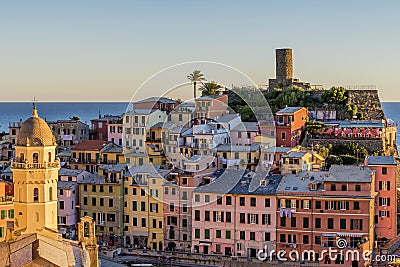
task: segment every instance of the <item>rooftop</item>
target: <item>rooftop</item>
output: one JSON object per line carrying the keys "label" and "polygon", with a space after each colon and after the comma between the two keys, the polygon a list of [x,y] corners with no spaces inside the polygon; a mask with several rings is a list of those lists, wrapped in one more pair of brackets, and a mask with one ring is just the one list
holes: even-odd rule
{"label": "rooftop", "polygon": [[369,156],[367,157],[368,165],[392,165],[396,166],[397,164],[396,159],[392,156]]}
{"label": "rooftop", "polygon": [[113,164],[115,165],[103,164],[105,165],[101,165],[100,164],[99,169],[106,170],[108,172],[120,172],[126,169],[127,165],[125,164]]}
{"label": "rooftop", "polygon": [[58,174],[60,176],[77,176],[83,172],[83,170],[68,169],[64,168],[60,168]]}
{"label": "rooftop", "polygon": [[127,111],[126,114],[129,115],[148,115],[156,111],[157,110],[147,109],[132,109],[134,110]]}
{"label": "rooftop", "polygon": [[134,102],[135,103],[140,103],[155,102],[159,102],[169,104],[173,104],[178,103],[174,100],[169,98],[161,97],[150,97],[148,98]]}
{"label": "rooftop", "polygon": [[232,129],[232,131],[242,131],[253,132],[257,132],[259,131],[258,127],[258,123],[256,122],[243,122],[241,123]]}
{"label": "rooftop", "polygon": [[149,177],[154,178],[158,178],[156,177],[162,178],[169,174],[171,171],[167,169],[161,169],[161,167],[159,166],[155,166],[147,164],[145,165],[136,166],[129,168],[129,172],[125,173],[125,176],[130,176],[134,175],[138,173],[145,173],[149,174]]}
{"label": "rooftop", "polygon": [[[278,192],[287,193],[301,193],[310,192],[309,184],[312,183],[320,184],[324,179],[327,172],[322,171],[318,172],[308,171],[301,171],[298,175],[294,174],[285,174],[282,179],[277,189]],[[316,191],[322,191],[322,186],[318,186]]]}
{"label": "rooftop", "polygon": [[203,96],[195,99],[195,101],[199,101],[208,100],[208,101],[212,100],[217,99],[223,96],[224,95],[206,95],[208,96]]}
{"label": "rooftop", "polygon": [[109,143],[105,145],[100,151],[100,152],[105,153],[122,153],[123,149],[123,148],[113,143]]}
{"label": "rooftop", "polygon": [[291,152],[290,152],[287,154],[282,155],[282,158],[297,158],[301,159],[303,156],[307,154],[307,152],[301,152],[293,151]]}
{"label": "rooftop", "polygon": [[221,175],[210,183],[196,188],[195,187],[194,192],[207,193],[217,193],[226,194],[230,192],[238,183],[246,171],[244,170],[240,170],[226,169]]}
{"label": "rooftop", "polygon": [[288,147],[279,147],[274,146],[266,148],[265,149],[264,147],[263,152],[268,153],[286,153],[293,149],[294,148]]}
{"label": "rooftop", "polygon": [[226,115],[219,117],[215,119],[218,123],[228,123],[233,120],[241,117],[240,116],[239,114],[226,114]]}
{"label": "rooftop", "polygon": [[221,144],[223,145],[218,145],[216,148],[218,152],[253,152],[257,151],[260,147],[259,144],[255,143],[254,143],[249,146],[241,145],[227,145]]}
{"label": "rooftop", "polygon": [[287,107],[285,108],[280,110],[276,113],[277,115],[280,114],[292,114],[302,109],[304,107]]}
{"label": "rooftop", "polygon": [[329,175],[324,178],[325,181],[336,182],[372,182],[372,176],[373,172],[370,168],[362,166],[356,166],[352,165],[350,166],[334,165],[330,167],[329,171]]}
{"label": "rooftop", "polygon": [[100,150],[104,147],[107,142],[106,141],[90,140],[82,140],[81,142],[74,146],[73,145],[73,150]]}
{"label": "rooftop", "polygon": [[67,190],[73,189],[77,184],[76,182],[68,181],[58,181],[57,183],[57,187],[58,189]]}

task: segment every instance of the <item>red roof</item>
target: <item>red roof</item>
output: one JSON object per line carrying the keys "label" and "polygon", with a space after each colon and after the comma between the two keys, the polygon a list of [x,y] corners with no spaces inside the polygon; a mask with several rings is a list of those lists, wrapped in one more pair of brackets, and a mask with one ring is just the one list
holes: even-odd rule
{"label": "red roof", "polygon": [[73,147],[73,150],[98,150],[102,149],[105,144],[107,143],[106,141],[92,140],[82,140],[81,142]]}

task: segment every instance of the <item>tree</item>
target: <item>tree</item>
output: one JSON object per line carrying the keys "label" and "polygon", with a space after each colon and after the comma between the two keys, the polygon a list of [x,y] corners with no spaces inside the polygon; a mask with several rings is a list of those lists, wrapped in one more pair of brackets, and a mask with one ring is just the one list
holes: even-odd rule
{"label": "tree", "polygon": [[211,95],[212,95],[216,94],[218,89],[222,88],[222,86],[218,84],[214,81],[209,82],[203,83],[202,82],[202,86],[198,89],[202,92],[202,96]]}
{"label": "tree", "polygon": [[348,92],[345,88],[341,87],[331,87],[330,89],[323,92],[321,96],[322,101],[329,104],[344,105],[346,102],[348,98]]}
{"label": "tree", "polygon": [[193,73],[189,74],[187,77],[191,82],[193,84],[194,94],[194,99],[196,99],[196,88],[197,82],[201,82],[205,80],[204,76],[201,72],[200,70],[194,70]]}
{"label": "tree", "polygon": [[70,120],[76,121],[80,121],[80,117],[76,115],[75,115],[71,117],[70,116]]}

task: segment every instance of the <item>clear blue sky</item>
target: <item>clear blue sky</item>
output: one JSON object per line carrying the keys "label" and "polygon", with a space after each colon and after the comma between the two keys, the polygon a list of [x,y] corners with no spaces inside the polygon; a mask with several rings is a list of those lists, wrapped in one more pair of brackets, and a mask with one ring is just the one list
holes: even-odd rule
{"label": "clear blue sky", "polygon": [[[18,0],[0,2],[0,101],[29,101],[35,96],[41,101],[129,101],[136,88],[151,75],[168,66],[182,62],[196,60],[212,60],[233,66],[247,74],[258,84],[267,84],[267,79],[275,76],[274,49],[282,47],[292,47],[294,52],[294,75],[302,80],[328,87],[339,84],[374,84],[379,88],[381,98],[385,101],[400,101],[400,91],[398,87],[400,54],[399,50],[400,38],[400,1],[254,1],[172,1],[95,0],[77,1],[67,1]],[[158,95],[157,88],[148,95]]]}

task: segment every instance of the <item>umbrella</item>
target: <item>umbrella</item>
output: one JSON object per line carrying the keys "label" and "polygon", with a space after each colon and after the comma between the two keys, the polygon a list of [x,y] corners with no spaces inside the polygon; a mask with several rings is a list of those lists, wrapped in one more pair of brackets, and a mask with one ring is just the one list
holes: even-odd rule
{"label": "umbrella", "polygon": [[364,135],[368,134],[369,133],[369,129],[364,129],[361,133]]}
{"label": "umbrella", "polygon": [[371,134],[375,136],[379,135],[376,129],[372,129],[371,132]]}
{"label": "umbrella", "polygon": [[345,133],[346,135],[352,133],[352,130],[351,129],[347,129],[344,131],[344,135]]}
{"label": "umbrella", "polygon": [[335,135],[339,135],[342,131],[342,129],[340,128],[335,130]]}
{"label": "umbrella", "polygon": [[355,128],[354,130],[353,128],[353,134],[357,134],[361,131],[360,130],[359,128]]}
{"label": "umbrella", "polygon": [[332,128],[330,128],[326,131],[325,132],[326,134],[330,134],[335,130]]}

